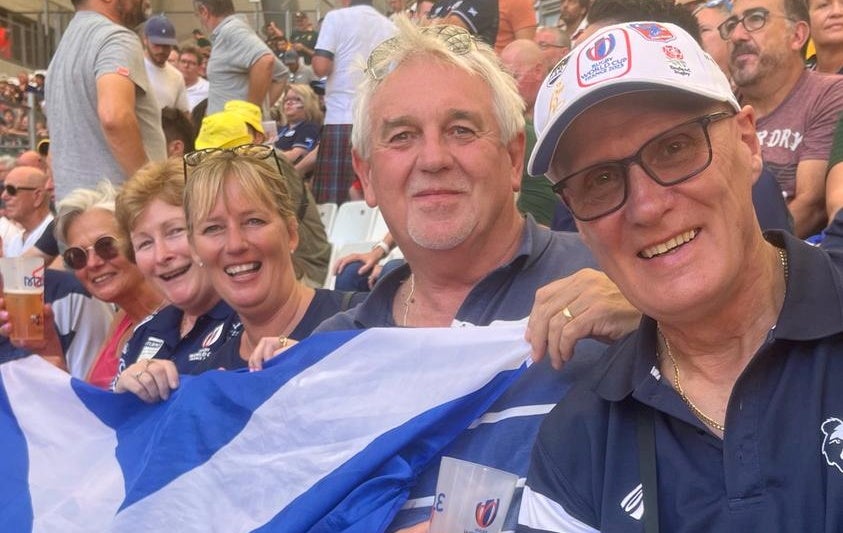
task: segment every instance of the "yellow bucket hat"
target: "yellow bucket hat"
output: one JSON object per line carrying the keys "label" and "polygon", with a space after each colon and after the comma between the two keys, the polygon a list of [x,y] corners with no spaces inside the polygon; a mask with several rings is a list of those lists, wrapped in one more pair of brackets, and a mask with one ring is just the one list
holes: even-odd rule
{"label": "yellow bucket hat", "polygon": [[260,107],[250,102],[241,100],[229,100],[224,106],[224,111],[235,113],[239,115],[242,119],[245,122],[262,134],[265,133],[262,123],[262,113]]}
{"label": "yellow bucket hat", "polygon": [[227,111],[222,111],[206,116],[203,120],[199,133],[195,141],[195,149],[200,150],[210,148],[231,148],[245,144],[251,143],[253,139],[242,116],[236,113]]}

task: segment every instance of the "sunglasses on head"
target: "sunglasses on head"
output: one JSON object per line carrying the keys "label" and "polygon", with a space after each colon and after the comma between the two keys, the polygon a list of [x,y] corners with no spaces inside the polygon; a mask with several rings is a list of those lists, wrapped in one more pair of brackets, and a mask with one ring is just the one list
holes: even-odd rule
{"label": "sunglasses on head", "polygon": [[26,190],[33,191],[38,189],[38,187],[17,186],[9,184],[5,184],[2,188],[9,196],[16,196],[20,190],[21,191]]}
{"label": "sunglasses on head", "polygon": [[89,255],[88,250],[93,249],[94,253],[103,260],[106,261],[113,259],[119,255],[118,240],[112,236],[102,236],[93,245],[85,248],[76,246],[66,249],[63,256],[66,265],[73,270],[79,270],[87,266]]}

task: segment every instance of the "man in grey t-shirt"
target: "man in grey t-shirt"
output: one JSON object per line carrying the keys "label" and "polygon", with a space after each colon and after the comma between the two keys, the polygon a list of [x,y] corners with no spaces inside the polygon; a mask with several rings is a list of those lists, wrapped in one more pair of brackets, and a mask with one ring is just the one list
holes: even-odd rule
{"label": "man in grey t-shirt", "polygon": [[51,149],[56,196],[60,199],[73,189],[80,187],[92,187],[102,178],[120,184],[147,161],[166,158],[166,149],[157,102],[150,88],[144,64],[142,47],[138,36],[129,29],[145,21],[144,0],[128,0],[119,4],[102,0],[75,0],[76,13],[67,28],[49,66],[46,87],[46,103],[51,135]]}
{"label": "man in grey t-shirt", "polygon": [[270,49],[245,22],[234,14],[234,8],[231,0],[196,0],[196,14],[204,28],[210,32],[210,38],[213,44],[212,53],[208,61],[207,72],[210,85],[209,90],[207,114],[222,111],[226,102],[232,100],[243,100],[251,102],[266,109],[280,97],[286,84],[289,71]]}

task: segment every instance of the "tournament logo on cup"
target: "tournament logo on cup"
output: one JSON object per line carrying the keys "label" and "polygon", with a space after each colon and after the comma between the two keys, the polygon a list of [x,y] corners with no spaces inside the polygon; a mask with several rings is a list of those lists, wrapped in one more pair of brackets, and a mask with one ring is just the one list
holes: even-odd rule
{"label": "tournament logo on cup", "polygon": [[39,288],[43,286],[43,279],[45,268],[46,267],[42,264],[33,270],[28,276],[24,274],[24,286],[28,288]]}
{"label": "tournament logo on cup", "polygon": [[487,528],[492,525],[497,515],[499,509],[500,499],[490,499],[483,502],[479,502],[476,506],[475,515],[476,524],[481,528]]}
{"label": "tournament logo on cup", "polygon": [[577,59],[577,77],[579,86],[588,87],[612,79],[622,77],[630,71],[631,57],[629,36],[624,29],[615,29],[605,33],[599,34],[589,43],[580,50]]}

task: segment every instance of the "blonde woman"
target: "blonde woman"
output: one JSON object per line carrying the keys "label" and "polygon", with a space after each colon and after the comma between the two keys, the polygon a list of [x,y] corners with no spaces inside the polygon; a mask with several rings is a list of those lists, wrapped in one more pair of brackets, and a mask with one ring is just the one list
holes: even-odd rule
{"label": "blonde woman", "polygon": [[318,97],[308,85],[300,84],[291,84],[282,100],[281,111],[285,124],[279,131],[275,146],[284,156],[287,160],[294,164],[298,163],[305,155],[313,150],[319,144],[319,136],[322,125],[323,115],[319,106]]}

